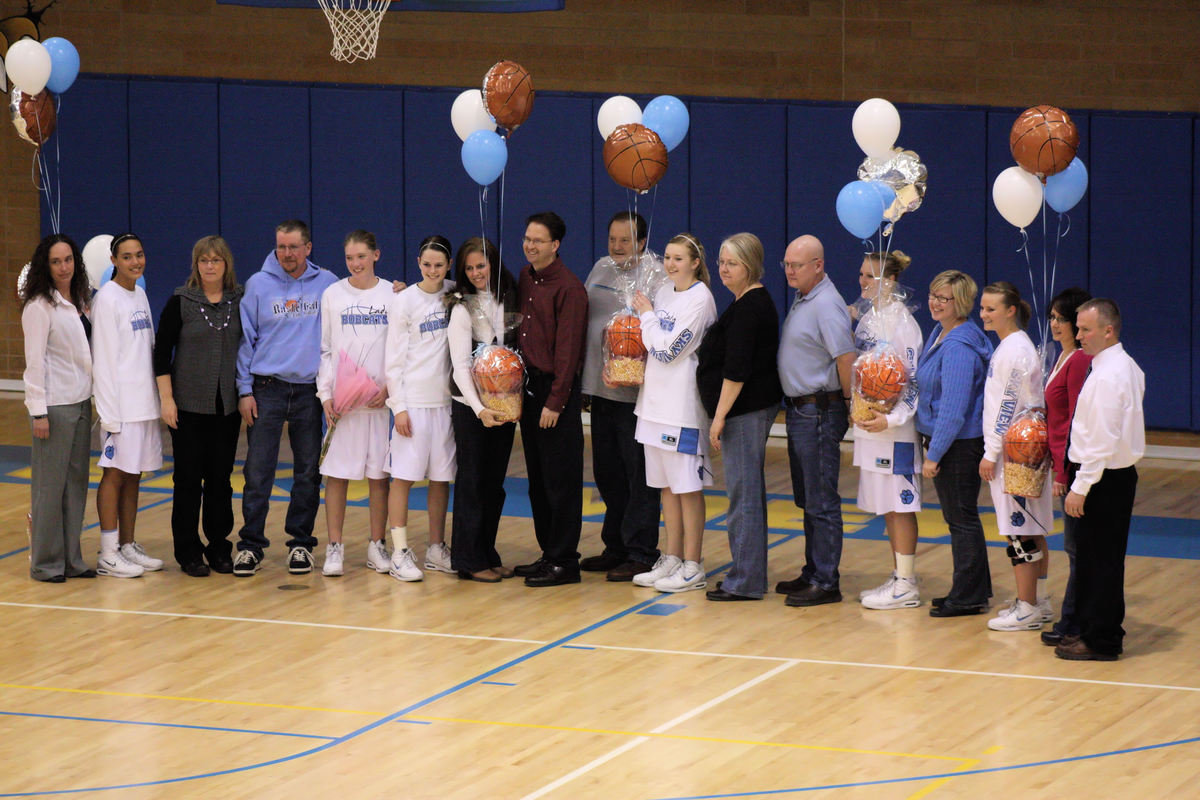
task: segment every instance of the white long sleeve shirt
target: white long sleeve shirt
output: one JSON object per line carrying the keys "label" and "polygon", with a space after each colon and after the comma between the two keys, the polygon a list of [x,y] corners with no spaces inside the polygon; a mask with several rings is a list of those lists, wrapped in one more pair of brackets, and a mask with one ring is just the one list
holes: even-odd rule
{"label": "white long sleeve shirt", "polygon": [[385,372],[384,368],[389,309],[392,301],[393,291],[390,283],[379,279],[371,289],[358,289],[350,285],[349,279],[343,279],[325,289],[321,299],[321,351],[317,379],[317,397],[322,402],[333,399],[340,352],[344,350],[349,358],[364,369],[381,387],[385,385]]}
{"label": "white long sleeve shirt", "polygon": [[92,358],[79,310],[56,290],[51,290],[51,300],[40,296],[26,304],[21,315],[26,366],[23,377],[25,386],[25,403],[31,416],[46,415],[48,406],[79,403],[92,395]]}
{"label": "white long sleeve shirt", "polygon": [[160,416],[159,398],[153,367],[154,330],[147,296],[139,285],[128,291],[114,281],[109,281],[96,293],[92,308],[93,389],[96,409],[104,432],[120,432],[122,423],[155,420]]}
{"label": "white long sleeve shirt", "polygon": [[444,294],[453,287],[453,282],[443,282],[442,288],[433,293],[427,292],[417,284],[410,286],[393,298],[389,319],[386,347],[386,371],[388,391],[388,405],[396,415],[410,408],[430,408],[447,406],[451,400],[449,387],[451,367],[448,339],[449,313],[444,304]]}
{"label": "white long sleeve shirt", "polygon": [[467,295],[451,309],[447,334],[454,381],[460,393],[452,398],[469,406],[477,416],[484,407],[475,387],[472,375],[474,343],[492,344],[503,340],[504,330],[504,309],[490,293],[476,293]]}
{"label": "white long sleeve shirt", "polygon": [[873,307],[861,318],[855,331],[855,345],[860,355],[870,351],[882,342],[890,346],[904,363],[909,375],[908,384],[893,410],[887,414],[888,428],[882,432],[874,433],[855,427],[854,432],[855,441],[864,440],[897,441],[916,441],[915,415],[917,406],[918,389],[916,378],[918,359],[923,343],[923,335],[912,314],[902,308],[889,310],[887,314],[896,314],[886,322]]}
{"label": "white long sleeve shirt", "polygon": [[1077,401],[1075,415],[1071,424],[1068,460],[1080,465],[1070,489],[1077,494],[1086,496],[1105,469],[1120,469],[1135,465],[1145,454],[1145,429],[1143,409],[1145,386],[1144,373],[1118,342],[1102,351],[1093,358],[1090,373],[1084,383]]}
{"label": "white long sleeve shirt", "polygon": [[644,381],[639,391],[635,411],[640,420],[687,428],[706,429],[710,423],[700,398],[696,377],[698,358],[697,351],[706,331],[717,319],[715,303],[708,287],[698,281],[683,292],[676,291],[674,284],[669,283],[659,290],[654,299],[654,309],[640,315],[643,342],[648,351]]}
{"label": "white long sleeve shirt", "polygon": [[1017,331],[1004,338],[996,348],[990,361],[984,389],[983,416],[984,458],[998,463],[1003,449],[1003,438],[1017,413],[1027,407],[1044,407],[1043,392],[1043,373],[1040,358],[1026,331]]}

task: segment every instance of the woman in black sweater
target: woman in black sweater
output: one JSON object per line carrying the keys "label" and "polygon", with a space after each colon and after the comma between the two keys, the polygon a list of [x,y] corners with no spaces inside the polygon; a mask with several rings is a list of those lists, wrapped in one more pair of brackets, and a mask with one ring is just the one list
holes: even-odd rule
{"label": "woman in black sweater", "polygon": [[[230,533],[233,527],[232,490],[230,481],[240,430],[235,374],[237,351],[241,336],[240,305],[243,289],[236,281],[232,254],[223,237],[207,235],[193,247],[191,273],[185,285],[177,288],[161,314],[153,353],[163,421],[169,426],[174,458],[172,528],[175,558],[185,573],[194,577],[208,576],[210,568],[220,573],[232,573]],[[198,536],[202,504],[206,547]]]}
{"label": "woman in black sweater", "polygon": [[712,420],[709,439],[713,448],[722,451],[729,506],[727,528],[733,564],[725,580],[707,593],[709,601],[760,600],[767,589],[767,547],[766,498],[764,478],[766,442],[782,396],[776,363],[779,338],[778,312],[762,281],[764,248],[756,235],[741,232],[726,239],[720,247],[719,273],[724,286],[734,295],[734,301],[706,333],[700,347],[697,375],[701,399]]}

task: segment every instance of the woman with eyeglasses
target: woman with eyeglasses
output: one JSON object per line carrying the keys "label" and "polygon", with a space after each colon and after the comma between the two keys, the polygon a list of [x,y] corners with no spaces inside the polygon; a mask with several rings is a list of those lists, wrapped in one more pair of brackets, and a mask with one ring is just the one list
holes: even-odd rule
{"label": "woman with eyeglasses", "polygon": [[949,270],[938,274],[931,283],[928,301],[931,316],[936,324],[928,339],[917,370],[918,396],[917,426],[926,450],[922,468],[923,478],[932,479],[950,533],[953,562],[953,581],[947,595],[933,599],[929,616],[942,618],[978,614],[987,609],[992,592],[985,538],[977,507],[981,481],[978,468],[985,452],[982,427],[984,388],[993,347],[983,332],[969,319],[978,290],[974,279],[958,270]]}
{"label": "woman with eyeglasses", "polygon": [[[213,235],[200,238],[193,247],[191,270],[185,284],[175,289],[160,316],[154,351],[154,364],[163,421],[167,424],[174,454],[172,524],[174,555],[183,572],[192,577],[206,577],[212,571],[227,574],[232,573],[232,546],[229,539],[234,524],[231,478],[241,425],[236,384],[236,358],[241,336],[240,302],[244,289],[237,283],[231,251],[223,237]],[[207,544],[201,541],[197,528],[202,527]]]}

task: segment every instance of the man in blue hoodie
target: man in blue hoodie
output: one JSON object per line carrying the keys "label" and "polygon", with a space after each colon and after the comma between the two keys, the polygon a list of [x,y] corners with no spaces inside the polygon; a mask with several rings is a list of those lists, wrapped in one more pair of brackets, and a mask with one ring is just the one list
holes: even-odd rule
{"label": "man in blue hoodie", "polygon": [[323,291],[338,280],[334,274],[308,261],[312,248],[308,226],[300,220],[288,220],[275,227],[276,249],[266,259],[261,270],[247,280],[240,310],[243,334],[237,357],[238,408],[247,426],[248,449],[244,467],[243,520],[232,574],[248,578],[260,569],[264,549],[270,544],[264,529],[276,471],[283,426],[286,421],[294,463],[292,488],[284,528],[289,537],[288,571],[294,575],[312,572],[312,552],[317,543],[312,531],[320,500],[319,457],[322,427],[322,407],[317,398],[315,381],[319,364],[321,332],[320,301]]}

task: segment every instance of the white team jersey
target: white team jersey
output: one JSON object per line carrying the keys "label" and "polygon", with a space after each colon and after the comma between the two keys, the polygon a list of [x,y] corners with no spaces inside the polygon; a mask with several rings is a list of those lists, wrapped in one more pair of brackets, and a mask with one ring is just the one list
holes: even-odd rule
{"label": "white team jersey", "polygon": [[322,402],[333,398],[340,354],[344,350],[348,358],[365,369],[381,387],[385,385],[385,371],[384,367],[389,309],[394,294],[390,282],[379,280],[373,288],[363,290],[352,287],[347,279],[342,279],[326,289],[321,298],[321,317],[322,327],[320,364],[317,377],[317,395]]}
{"label": "white team jersey", "polygon": [[654,310],[641,315],[642,340],[648,351],[644,382],[639,391],[635,412],[640,420],[701,430],[705,440],[710,422],[701,402],[696,380],[697,350],[706,331],[717,320],[716,308],[711,292],[703,283],[697,282],[683,292],[676,292],[673,284],[668,284],[659,290],[654,299]]}
{"label": "white team jersey", "polygon": [[119,431],[121,422],[136,422],[159,419],[160,413],[159,399],[153,365],[154,332],[149,304],[144,290],[137,285],[130,292],[114,281],[108,281],[95,295],[92,308],[93,389],[96,409],[104,431]]}
{"label": "white team jersey", "polygon": [[418,285],[410,286],[394,297],[389,320],[386,350],[386,368],[388,391],[388,406],[397,414],[410,408],[428,408],[446,406],[450,403],[450,383],[451,361],[447,334],[450,314],[444,303],[444,294],[455,286],[447,280],[437,292],[428,293]]}
{"label": "white team jersey", "polygon": [[912,475],[920,471],[921,459],[918,434],[915,425],[918,389],[915,377],[923,340],[920,328],[909,311],[900,305],[898,309],[889,307],[887,315],[880,316],[873,307],[862,316],[855,331],[855,344],[859,354],[869,351],[882,341],[888,343],[905,364],[909,373],[909,382],[897,404],[888,415],[888,428],[882,432],[874,433],[853,426],[854,446],[853,464],[861,469],[891,474]]}

